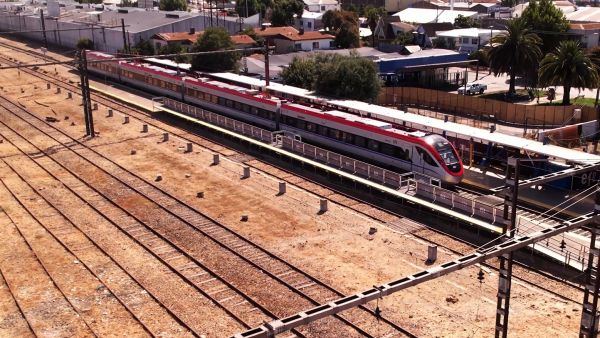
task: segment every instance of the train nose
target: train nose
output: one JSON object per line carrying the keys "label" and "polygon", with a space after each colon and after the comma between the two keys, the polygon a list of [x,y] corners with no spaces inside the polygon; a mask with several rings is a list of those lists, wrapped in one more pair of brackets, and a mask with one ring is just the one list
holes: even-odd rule
{"label": "train nose", "polygon": [[462,181],[463,175],[457,176],[455,176],[447,174],[446,176],[445,174],[444,182],[445,180],[446,184],[455,185],[461,182]]}

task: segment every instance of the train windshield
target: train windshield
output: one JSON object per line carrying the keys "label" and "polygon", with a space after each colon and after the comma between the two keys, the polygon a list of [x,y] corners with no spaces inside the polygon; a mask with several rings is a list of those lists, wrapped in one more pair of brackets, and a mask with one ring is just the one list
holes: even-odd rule
{"label": "train windshield", "polygon": [[445,165],[448,166],[455,164],[459,162],[457,155],[449,142],[444,138],[438,135],[428,135],[425,139],[428,143],[432,145],[439,154],[444,162]]}

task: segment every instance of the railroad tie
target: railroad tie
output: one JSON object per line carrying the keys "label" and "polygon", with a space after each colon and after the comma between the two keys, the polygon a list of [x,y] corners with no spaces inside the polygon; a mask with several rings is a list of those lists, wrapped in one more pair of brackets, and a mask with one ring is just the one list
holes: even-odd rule
{"label": "railroad tie", "polygon": [[245,304],[245,303],[249,303],[248,302],[247,300],[244,300],[240,302],[233,305],[233,307],[234,307]]}
{"label": "railroad tie", "polygon": [[165,261],[169,261],[180,258],[184,258],[186,256],[182,255],[176,255],[168,258],[164,258]]}
{"label": "railroad tie", "polygon": [[183,271],[188,269],[192,269],[193,268],[198,267],[195,263],[191,262],[188,263],[174,268],[179,271]]}
{"label": "railroad tie", "polygon": [[208,273],[206,272],[202,272],[189,276],[187,276],[185,277],[189,279],[200,276],[205,275]]}
{"label": "railroad tie", "polygon": [[220,300],[218,300],[218,303],[223,303],[228,301],[237,297],[237,295],[233,295],[235,296],[228,297],[224,299]]}
{"label": "railroad tie", "polygon": [[231,290],[226,286],[221,289],[215,291],[209,292],[206,293],[209,295],[213,295],[226,291]]}
{"label": "railroad tie", "polygon": [[203,284],[216,280],[216,278],[211,278],[206,280],[205,280],[201,282],[196,283],[196,285],[200,285]]}
{"label": "railroad tie", "polygon": [[293,273],[296,271],[292,270],[289,270],[289,271],[275,275],[276,277],[280,278]]}

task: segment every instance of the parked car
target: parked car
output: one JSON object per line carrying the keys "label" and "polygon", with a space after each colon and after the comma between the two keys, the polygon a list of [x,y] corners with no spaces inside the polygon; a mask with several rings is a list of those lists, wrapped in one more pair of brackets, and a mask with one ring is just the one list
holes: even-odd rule
{"label": "parked car", "polygon": [[483,94],[486,89],[487,91],[487,85],[478,83],[467,83],[466,86],[463,86],[458,89],[458,94],[460,95],[464,95],[465,93],[465,88],[466,90],[466,95],[473,95],[479,93],[479,94]]}

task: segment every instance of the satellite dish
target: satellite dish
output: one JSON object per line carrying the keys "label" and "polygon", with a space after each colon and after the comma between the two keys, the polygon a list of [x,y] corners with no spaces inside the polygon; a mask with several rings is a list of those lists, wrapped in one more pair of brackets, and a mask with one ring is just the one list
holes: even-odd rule
{"label": "satellite dish", "polygon": [[413,6],[413,4],[411,3],[407,6],[410,8],[414,7]]}

